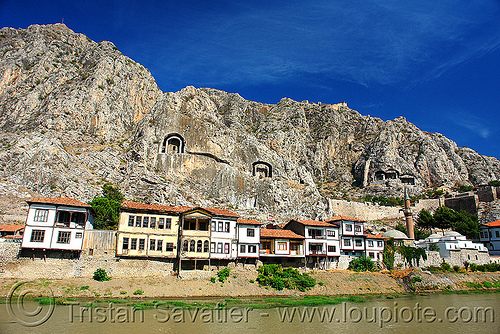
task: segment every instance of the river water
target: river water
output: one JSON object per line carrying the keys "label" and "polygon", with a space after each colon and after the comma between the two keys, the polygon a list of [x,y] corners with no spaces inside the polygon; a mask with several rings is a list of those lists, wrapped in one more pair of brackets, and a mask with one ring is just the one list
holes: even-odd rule
{"label": "river water", "polygon": [[[500,294],[456,294],[402,297],[393,299],[381,299],[358,303],[349,302],[332,306],[259,309],[243,308],[233,308],[220,310],[202,309],[159,308],[144,310],[135,310],[128,305],[108,303],[96,308],[87,308],[83,301],[70,306],[55,306],[51,314],[48,304],[41,306],[32,301],[17,300],[9,305],[0,303],[0,333],[28,333],[39,334],[70,333],[74,334],[85,333],[148,333],[218,333],[375,333],[468,333],[500,333]],[[47,315],[48,319],[42,324],[33,326],[37,320],[43,319]]]}

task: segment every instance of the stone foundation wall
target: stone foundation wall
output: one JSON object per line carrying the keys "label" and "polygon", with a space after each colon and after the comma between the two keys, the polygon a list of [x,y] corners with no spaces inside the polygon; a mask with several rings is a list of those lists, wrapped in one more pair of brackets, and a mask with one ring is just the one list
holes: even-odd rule
{"label": "stone foundation wall", "polygon": [[[450,257],[444,259],[445,262],[452,266],[459,265],[457,266],[463,267],[465,262],[478,264],[486,264],[492,262],[496,262],[496,259],[491,258],[488,253],[483,252],[479,252],[476,250],[463,250],[451,252]],[[427,251],[427,260],[423,261],[421,259],[419,267],[440,266],[443,261],[443,258],[439,254],[439,252],[431,251]],[[403,268],[406,267],[402,256],[396,252],[394,265],[396,266],[401,265]]]}
{"label": "stone foundation wall", "polygon": [[5,266],[9,263],[15,261],[15,259],[17,259],[20,249],[21,244],[16,242],[0,242],[0,275],[3,271]]}
{"label": "stone foundation wall", "polygon": [[92,255],[87,251],[74,254],[75,258],[69,253],[65,253],[54,251],[46,252],[45,257],[42,252],[29,252],[23,251],[19,258],[14,259],[0,271],[0,277],[19,277],[24,279],[47,278],[57,279],[61,278],[84,277],[92,277],[96,269],[101,268],[105,269],[108,275],[115,278],[145,277],[148,276],[164,276],[173,274],[174,263],[172,259],[139,259],[121,258],[115,257],[114,251],[110,251],[94,250]]}

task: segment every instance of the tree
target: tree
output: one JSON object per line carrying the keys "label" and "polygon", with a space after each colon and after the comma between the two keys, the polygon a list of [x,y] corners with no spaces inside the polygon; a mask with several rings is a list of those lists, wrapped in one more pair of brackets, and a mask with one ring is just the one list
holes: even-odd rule
{"label": "tree", "polygon": [[91,205],[95,213],[94,228],[97,229],[116,229],[118,224],[121,204],[123,202],[124,196],[120,192],[118,187],[110,183],[105,183],[102,188],[103,196],[94,198],[89,204]]}
{"label": "tree", "polygon": [[417,227],[421,229],[429,230],[435,226],[436,224],[434,218],[430,212],[425,209],[423,209],[418,213],[418,218],[416,222],[417,223]]}
{"label": "tree", "polygon": [[[417,226],[414,228],[414,232],[415,240],[419,240],[427,238],[429,235],[430,237],[430,232],[422,229]],[[400,231],[408,235],[406,226],[402,223],[400,222],[396,225],[395,229]]]}
{"label": "tree", "polygon": [[444,232],[444,230],[449,228],[451,227],[453,222],[457,221],[456,213],[455,211],[447,207],[442,206],[444,207],[439,207],[435,212],[433,217],[435,222],[435,223],[434,227],[439,228]]}
{"label": "tree", "polygon": [[478,237],[480,230],[480,226],[477,215],[470,214],[462,210],[455,213],[456,219],[452,224],[452,229],[457,232],[471,239],[475,239]]}

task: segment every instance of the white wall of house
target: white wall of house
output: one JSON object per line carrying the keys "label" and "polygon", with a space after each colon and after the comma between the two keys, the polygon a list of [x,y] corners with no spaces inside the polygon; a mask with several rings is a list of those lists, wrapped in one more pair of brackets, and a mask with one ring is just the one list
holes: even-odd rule
{"label": "white wall of house", "polygon": [[274,240],[275,244],[275,254],[278,255],[289,255],[290,253],[290,241],[287,239],[276,239]]}
{"label": "white wall of house", "polygon": [[218,259],[235,259],[237,256],[237,231],[236,220],[232,220],[224,218],[212,217],[210,224],[210,240],[211,244],[210,249],[210,257]]}
{"label": "white wall of house", "polygon": [[500,227],[482,227],[480,234],[480,240],[487,248],[490,254],[495,255],[500,255]]}
{"label": "white wall of house", "polygon": [[380,239],[375,239],[367,238],[365,241],[365,256],[370,258],[375,261],[381,261],[383,257],[382,254],[383,254],[384,246],[384,241]]}
{"label": "white wall of house", "polygon": [[243,257],[258,258],[260,250],[260,225],[255,225],[237,224],[237,238],[238,242],[237,251],[237,257]]}
{"label": "white wall of house", "polygon": [[[71,250],[81,250],[82,248],[85,229],[92,229],[93,218],[86,208],[73,207],[69,206],[58,206],[51,204],[35,203],[30,205],[28,212],[25,231],[22,242],[22,248],[29,248]],[[57,214],[58,211],[80,212],[87,215],[83,224],[79,225],[73,222],[69,222],[69,226],[56,222]]]}

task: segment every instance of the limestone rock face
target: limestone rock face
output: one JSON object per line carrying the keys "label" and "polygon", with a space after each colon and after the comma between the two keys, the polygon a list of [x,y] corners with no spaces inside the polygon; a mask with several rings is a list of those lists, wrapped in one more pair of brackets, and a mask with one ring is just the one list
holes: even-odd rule
{"label": "limestone rock face", "polygon": [[35,25],[24,29],[2,28],[0,34],[0,181],[19,186],[44,196],[66,195],[89,201],[98,194],[105,181],[117,182],[127,198],[156,203],[229,207],[244,214],[265,217],[275,215],[281,218],[323,218],[333,213],[327,197],[360,196],[366,193],[400,196],[404,185],[415,195],[429,186],[481,184],[500,177],[500,162],[497,158],[483,156],[468,148],[458,148],[456,144],[442,135],[423,132],[402,117],[385,122],[378,118],[362,115],[348,107],[346,103],[330,104],[299,102],[286,98],[274,105],[248,101],[239,95],[208,88],[187,87],[177,92],[162,93],[148,70],[119,52],[111,42],[95,42],[61,24],[42,26]]}

